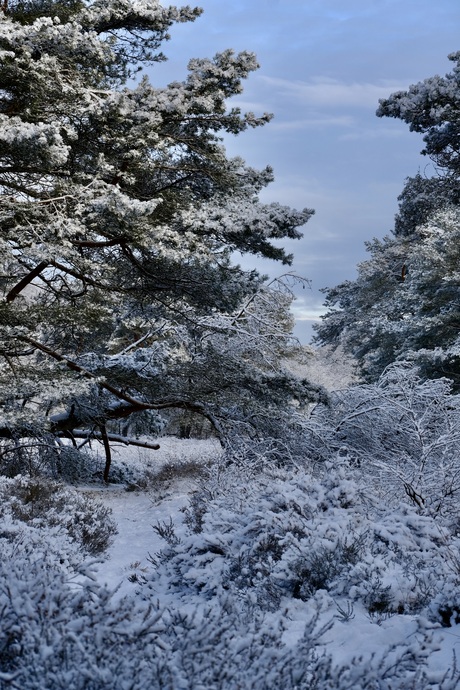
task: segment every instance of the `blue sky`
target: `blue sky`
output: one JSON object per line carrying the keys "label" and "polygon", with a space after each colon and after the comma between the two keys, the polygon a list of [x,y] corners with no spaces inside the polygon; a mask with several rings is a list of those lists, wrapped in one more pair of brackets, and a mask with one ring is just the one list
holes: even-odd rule
{"label": "blue sky", "polygon": [[[432,174],[428,159],[419,155],[422,145],[421,136],[410,132],[402,122],[375,117],[378,99],[429,76],[448,73],[451,64],[446,55],[460,49],[460,0],[286,0],[202,0],[203,15],[193,23],[172,27],[171,40],[164,48],[169,63],[152,68],[151,82],[184,78],[188,60],[193,57],[208,57],[226,48],[255,51],[262,67],[246,81],[244,93],[232,102],[257,113],[272,112],[276,116],[268,126],[225,141],[230,155],[240,155],[254,167],[274,166],[276,181],[263,192],[263,201],[277,201],[299,208],[315,208],[316,214],[304,228],[304,238],[287,246],[296,255],[292,269],[311,280],[312,290],[300,291],[293,308],[297,319],[296,333],[305,344],[310,339],[312,322],[324,311],[321,289],[355,277],[357,263],[365,258],[364,241],[390,233],[404,179],[420,170]],[[283,266],[251,259],[244,262],[272,276],[282,272]]]}

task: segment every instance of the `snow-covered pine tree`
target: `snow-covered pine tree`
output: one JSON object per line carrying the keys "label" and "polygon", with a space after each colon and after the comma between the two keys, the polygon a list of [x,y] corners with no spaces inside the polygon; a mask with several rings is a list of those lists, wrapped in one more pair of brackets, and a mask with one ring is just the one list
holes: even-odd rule
{"label": "snow-covered pine tree", "polygon": [[460,294],[458,264],[460,150],[458,145],[460,128],[460,52],[448,56],[455,64],[453,70],[444,77],[437,76],[427,79],[381,101],[377,114],[401,119],[409,124],[411,130],[423,134],[425,146],[423,153],[430,157],[436,168],[436,176],[426,178],[419,174],[408,179],[399,200],[400,204],[392,236],[366,244],[371,257],[358,267],[358,278],[326,290],[328,312],[317,329],[318,343],[339,345],[356,357],[367,380],[377,380],[390,362],[409,359],[421,365],[426,376],[447,376],[454,379],[457,386],[460,379],[460,363],[458,335]]}
{"label": "snow-covered pine tree", "polygon": [[365,380],[374,382],[392,362],[408,360],[416,364],[424,376],[431,378],[442,376],[452,379],[457,390],[460,382],[459,305],[460,301],[459,272],[460,213],[458,207],[448,207],[435,215],[410,236],[386,238],[367,243],[369,258],[357,266],[358,277],[328,290],[326,304],[330,309],[317,331],[322,342],[338,343],[356,357]]}
{"label": "snow-covered pine tree", "polygon": [[412,131],[423,134],[424,147],[421,153],[430,158],[435,168],[435,174],[431,176],[418,174],[408,178],[399,199],[399,211],[396,217],[394,232],[396,236],[409,235],[416,231],[417,227],[427,222],[432,215],[447,206],[458,205],[460,201],[459,177],[460,165],[458,141],[460,126],[460,110],[458,102],[460,83],[460,51],[447,56],[455,65],[451,72],[442,77],[436,75],[411,86],[407,91],[396,92],[386,99],[381,100],[376,114],[380,117],[392,117],[400,119],[407,123]]}
{"label": "snow-covered pine tree", "polygon": [[443,173],[458,177],[460,173],[460,151],[458,145],[458,140],[460,132],[460,108],[458,96],[460,85],[460,51],[448,55],[449,60],[455,64],[452,70],[443,77],[436,75],[411,86],[407,91],[401,91],[394,93],[387,99],[381,99],[377,113],[379,117],[394,117],[402,120],[408,124],[411,131],[422,133],[425,146],[422,153],[428,156]]}
{"label": "snow-covered pine tree", "polygon": [[273,179],[271,168],[256,172],[239,158],[228,158],[222,143],[222,133],[236,134],[269,122],[270,115],[255,116],[227,106],[226,100],[242,91],[241,82],[258,66],[253,53],[227,50],[210,59],[191,59],[187,79],[155,89],[144,68],[164,58],[159,50],[172,23],[194,21],[200,9],[164,7],[156,0],[11,0],[3,4],[0,16],[0,434],[7,453],[21,453],[22,439],[36,438],[37,447],[53,447],[57,437],[93,434],[104,441],[109,461],[110,421],[177,407],[204,415],[224,434],[226,421],[247,416],[247,428],[257,435],[258,419],[267,419],[269,407],[282,408],[296,396],[303,401],[311,392],[310,386],[279,370],[279,360],[290,347],[289,290],[282,282],[267,286],[257,271],[245,271],[231,261],[235,252],[248,253],[289,263],[291,259],[272,240],[301,237],[298,229],[313,213],[260,202],[257,194]]}

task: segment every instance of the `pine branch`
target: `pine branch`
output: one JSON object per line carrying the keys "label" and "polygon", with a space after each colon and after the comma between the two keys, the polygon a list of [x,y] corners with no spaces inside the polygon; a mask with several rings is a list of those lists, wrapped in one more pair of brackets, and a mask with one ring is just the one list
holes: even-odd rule
{"label": "pine branch", "polygon": [[[107,439],[112,443],[119,443],[128,446],[133,446],[155,450],[159,450],[161,446],[157,443],[153,443],[132,438],[117,434],[106,432]],[[89,441],[92,439],[98,440],[103,440],[103,436],[101,432],[98,432],[91,429],[79,429],[71,431],[71,436],[78,439],[83,439]],[[65,432],[58,432],[57,436],[63,438],[67,437]]]}
{"label": "pine branch", "polygon": [[24,277],[10,290],[6,296],[6,302],[12,302],[48,265],[48,262],[42,261]]}
{"label": "pine branch", "polygon": [[[134,397],[122,390],[105,381],[101,381],[97,376],[80,365],[29,336],[20,336],[20,340],[27,343],[56,360],[63,363],[70,369],[93,381],[99,386],[113,395],[118,399],[123,401],[129,405],[122,405],[118,408],[107,411],[106,419],[114,419],[126,417],[133,413],[148,410],[174,409],[174,408],[187,410],[201,415],[208,419],[217,433],[221,443],[224,443],[225,435],[219,421],[206,407],[203,403],[178,399],[155,402],[146,402]],[[54,431],[59,431],[60,424],[64,424],[66,420],[59,420],[55,425]]]}

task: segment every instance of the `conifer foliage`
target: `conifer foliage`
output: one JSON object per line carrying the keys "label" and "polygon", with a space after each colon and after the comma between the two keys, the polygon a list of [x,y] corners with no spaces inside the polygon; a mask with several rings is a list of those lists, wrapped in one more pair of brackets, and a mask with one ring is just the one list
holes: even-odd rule
{"label": "conifer foliage", "polygon": [[[89,3],[72,0],[9,1],[0,15],[0,432],[9,452],[17,452],[23,438],[36,438],[39,447],[52,446],[59,436],[97,435],[104,441],[109,462],[110,421],[143,417],[152,429],[158,409],[181,408],[206,416],[221,434],[236,408],[241,415],[257,399],[275,407],[296,395],[302,401],[312,393],[309,386],[279,371],[278,360],[290,348],[289,287],[281,280],[267,287],[256,271],[245,271],[231,261],[236,251],[290,263],[290,258],[273,240],[301,237],[298,228],[310,218],[311,210],[296,211],[275,203],[261,204],[257,194],[273,179],[271,168],[256,172],[239,158],[228,158],[220,139],[224,133],[236,134],[269,122],[270,115],[255,116],[227,106],[227,100],[242,91],[241,82],[258,66],[253,53],[225,51],[210,59],[192,59],[187,78],[156,89],[144,69],[165,58],[159,50],[172,23],[196,20],[200,9],[164,7],[156,0],[99,0]],[[253,413],[251,427],[257,428],[257,413]]]}
{"label": "conifer foliage", "polygon": [[427,377],[446,376],[454,380],[457,387],[460,380],[460,366],[458,328],[458,310],[460,297],[458,262],[459,206],[459,136],[460,52],[448,56],[455,66],[445,77],[435,76],[412,86],[406,91],[396,93],[381,101],[376,115],[402,119],[413,131],[423,134],[425,146],[422,153],[430,157],[435,169],[435,176],[425,177],[420,174],[408,179],[399,199],[400,204],[392,236],[367,243],[370,258],[358,267],[358,278],[326,290],[328,312],[317,329],[319,342],[340,345],[356,357],[367,380],[376,380],[394,360],[414,360]]}

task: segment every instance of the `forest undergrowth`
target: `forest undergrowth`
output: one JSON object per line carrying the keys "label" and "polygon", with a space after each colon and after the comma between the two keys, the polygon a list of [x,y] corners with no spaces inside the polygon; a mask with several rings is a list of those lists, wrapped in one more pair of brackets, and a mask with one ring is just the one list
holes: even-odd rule
{"label": "forest undergrowth", "polygon": [[[219,451],[214,441],[167,440],[160,460],[150,451],[118,451],[113,483],[105,488],[89,481],[99,460],[94,453],[87,453],[87,473],[72,485],[41,473],[26,473],[1,480],[2,511],[0,596],[2,611],[0,688],[36,688],[37,678],[44,679],[41,687],[214,689],[271,688],[453,689],[459,684],[455,653],[460,617],[460,527],[457,516],[456,437],[460,408],[446,381],[423,382],[409,366],[393,366],[376,385],[355,386],[333,395],[331,404],[311,410],[304,437],[309,455],[289,458],[277,467],[254,452],[255,464],[240,463],[240,455]],[[142,565],[129,555],[128,540],[144,551]],[[114,571],[123,550],[125,572]],[[132,536],[125,530],[129,520],[136,524]]]}

